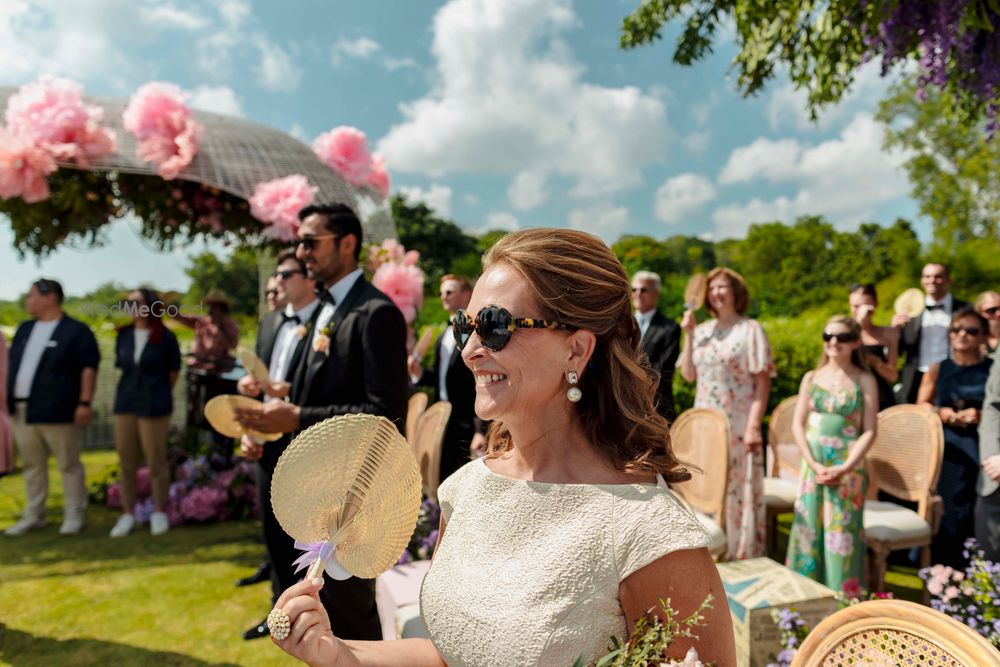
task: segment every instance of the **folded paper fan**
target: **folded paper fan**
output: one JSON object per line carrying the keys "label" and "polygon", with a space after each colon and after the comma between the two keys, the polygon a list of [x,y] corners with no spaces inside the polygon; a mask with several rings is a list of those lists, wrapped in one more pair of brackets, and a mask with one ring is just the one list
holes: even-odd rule
{"label": "folded paper fan", "polygon": [[275,515],[284,531],[315,557],[306,578],[316,576],[324,569],[338,579],[327,563],[359,578],[374,578],[392,567],[405,549],[416,527],[421,501],[421,477],[411,450],[405,439],[387,418],[363,414],[353,414],[334,417],[314,425],[299,434],[281,455],[272,478],[271,501]]}
{"label": "folded paper fan", "polygon": [[245,370],[259,382],[266,386],[270,386],[273,382],[269,375],[269,371],[267,365],[251,350],[245,347],[239,346],[236,353],[239,360]]}
{"label": "folded paper fan", "polygon": [[213,397],[205,404],[204,415],[214,430],[223,435],[233,438],[238,438],[245,434],[260,442],[274,441],[281,437],[282,433],[264,433],[245,427],[236,420],[234,408],[260,408],[262,404],[260,401],[241,395],[226,394]]}
{"label": "folded paper fan", "polygon": [[699,310],[704,304],[706,298],[707,284],[706,276],[702,273],[695,273],[688,281],[684,291],[684,298],[685,308],[691,310]]}
{"label": "folded paper fan", "polygon": [[894,312],[897,314],[905,314],[912,318],[916,318],[923,312],[925,304],[924,293],[920,290],[913,287],[902,292],[896,299],[894,303]]}

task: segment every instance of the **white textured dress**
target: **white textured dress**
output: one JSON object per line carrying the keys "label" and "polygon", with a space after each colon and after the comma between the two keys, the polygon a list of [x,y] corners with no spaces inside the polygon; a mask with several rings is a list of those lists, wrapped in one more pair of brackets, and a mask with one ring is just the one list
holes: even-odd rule
{"label": "white textured dress", "polygon": [[539,483],[494,474],[480,458],[463,466],[440,486],[438,495],[447,527],[421,590],[421,607],[432,641],[450,667],[494,667],[536,665],[570,667],[580,655],[588,665],[607,651],[611,635],[626,637],[626,621],[619,599],[619,583],[632,573],[672,551],[707,546],[709,535],[663,483],[602,485]]}

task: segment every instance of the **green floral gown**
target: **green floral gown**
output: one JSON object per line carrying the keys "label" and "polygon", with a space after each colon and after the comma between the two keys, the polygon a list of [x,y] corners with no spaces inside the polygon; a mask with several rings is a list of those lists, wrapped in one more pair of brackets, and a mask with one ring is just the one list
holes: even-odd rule
{"label": "green floral gown", "polygon": [[[838,486],[817,485],[815,471],[803,460],[800,486],[789,541],[786,565],[802,574],[820,582],[837,591],[863,584],[865,545],[863,541],[863,508],[868,482],[863,463],[843,475]],[[813,458],[822,465],[829,466],[841,464],[847,459],[849,448],[858,438],[862,430],[863,394],[860,386],[832,393],[813,382],[809,390],[810,406],[807,424],[807,439]]]}

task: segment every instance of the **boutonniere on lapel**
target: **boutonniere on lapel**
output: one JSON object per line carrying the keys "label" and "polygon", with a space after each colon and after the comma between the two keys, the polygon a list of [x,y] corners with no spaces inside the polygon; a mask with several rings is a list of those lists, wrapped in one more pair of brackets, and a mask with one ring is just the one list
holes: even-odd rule
{"label": "boutonniere on lapel", "polygon": [[329,354],[330,340],[335,327],[333,320],[330,320],[319,332],[314,341],[313,347],[315,351],[325,354]]}
{"label": "boutonniere on lapel", "polygon": [[309,324],[301,324],[295,328],[295,332],[298,340],[305,338],[309,331]]}

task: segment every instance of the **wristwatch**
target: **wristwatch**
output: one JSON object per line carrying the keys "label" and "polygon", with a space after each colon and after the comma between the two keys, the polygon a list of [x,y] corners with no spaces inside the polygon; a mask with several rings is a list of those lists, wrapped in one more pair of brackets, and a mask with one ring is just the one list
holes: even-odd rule
{"label": "wristwatch", "polygon": [[91,401],[89,400],[81,400],[79,401],[78,402],[78,406],[89,407],[91,407]]}

